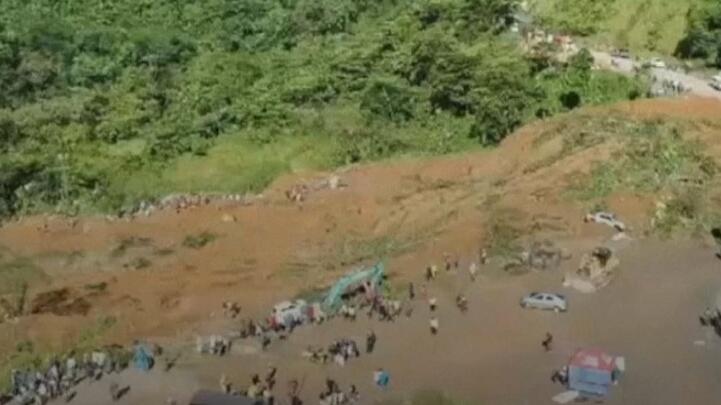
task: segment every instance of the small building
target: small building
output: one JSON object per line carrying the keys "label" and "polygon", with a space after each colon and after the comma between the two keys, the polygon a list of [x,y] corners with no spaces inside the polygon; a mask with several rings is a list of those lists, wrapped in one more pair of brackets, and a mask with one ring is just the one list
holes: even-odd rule
{"label": "small building", "polygon": [[258,405],[260,402],[244,396],[227,394],[220,392],[208,390],[200,390],[195,393],[190,401],[189,405]]}
{"label": "small building", "polygon": [[617,366],[618,362],[616,357],[610,355],[598,349],[580,349],[574,353],[569,362],[568,367],[568,383],[569,389],[577,391],[582,394],[596,396],[604,396],[608,394],[609,389],[616,381],[620,372],[622,371],[621,367]]}

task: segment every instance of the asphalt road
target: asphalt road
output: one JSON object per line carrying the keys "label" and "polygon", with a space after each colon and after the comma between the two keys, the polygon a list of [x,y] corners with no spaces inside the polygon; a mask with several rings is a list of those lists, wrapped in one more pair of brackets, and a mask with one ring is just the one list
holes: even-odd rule
{"label": "asphalt road", "polygon": [[[714,90],[708,83],[708,81],[684,72],[660,68],[651,68],[651,73],[659,82],[665,80],[681,82],[686,88],[690,89],[690,93],[699,96],[721,99],[721,91]],[[604,69],[612,70],[620,73],[633,74],[635,64],[634,60],[613,57],[609,53],[596,51],[591,52],[598,66]]]}

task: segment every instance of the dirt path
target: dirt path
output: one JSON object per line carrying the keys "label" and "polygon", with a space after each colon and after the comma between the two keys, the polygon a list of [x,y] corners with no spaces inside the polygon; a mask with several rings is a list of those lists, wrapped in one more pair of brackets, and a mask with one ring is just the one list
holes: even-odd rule
{"label": "dirt path", "polygon": [[[697,77],[692,74],[679,71],[675,71],[667,68],[651,68],[652,75],[660,82],[665,81],[677,81],[683,84],[685,88],[688,88],[692,94],[703,97],[715,98],[721,100],[721,91],[716,90],[710,86],[707,80]],[[625,74],[634,74],[636,64],[633,60],[614,57],[610,53],[599,51],[592,51],[592,54],[597,64],[606,69]]]}

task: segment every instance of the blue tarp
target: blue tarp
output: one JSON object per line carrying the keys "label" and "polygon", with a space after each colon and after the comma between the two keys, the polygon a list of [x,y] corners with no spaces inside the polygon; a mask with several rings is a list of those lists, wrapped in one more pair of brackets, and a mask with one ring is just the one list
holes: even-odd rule
{"label": "blue tarp", "polygon": [[570,389],[586,394],[601,396],[607,395],[609,388],[612,383],[612,373],[608,371],[594,368],[587,367],[569,366],[568,384]]}
{"label": "blue tarp", "polygon": [[137,344],[134,348],[134,352],[133,363],[136,368],[141,370],[146,371],[150,370],[153,366],[154,362],[154,357],[151,349],[146,346],[141,344]]}
{"label": "blue tarp", "polygon": [[341,278],[329,291],[323,302],[323,310],[330,313],[338,310],[342,304],[341,299],[342,295],[347,292],[350,288],[357,288],[365,282],[367,282],[376,289],[383,280],[384,271],[384,267],[383,263],[379,263],[372,267],[355,271]]}

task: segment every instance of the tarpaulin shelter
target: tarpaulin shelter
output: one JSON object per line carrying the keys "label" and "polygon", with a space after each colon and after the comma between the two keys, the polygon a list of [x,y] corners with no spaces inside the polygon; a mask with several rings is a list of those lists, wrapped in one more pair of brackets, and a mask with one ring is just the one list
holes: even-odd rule
{"label": "tarpaulin shelter", "polygon": [[154,357],[152,349],[146,345],[142,344],[135,344],[133,351],[133,363],[136,368],[144,371],[148,371],[153,367],[154,363]]}
{"label": "tarpaulin shelter", "polygon": [[583,394],[599,396],[605,396],[616,377],[617,370],[615,357],[608,354],[598,349],[580,349],[574,353],[569,362],[568,367],[568,384],[569,388]]}
{"label": "tarpaulin shelter", "polygon": [[342,304],[342,295],[359,288],[364,285],[369,285],[372,289],[376,289],[382,282],[384,274],[384,267],[383,263],[378,263],[372,267],[357,270],[350,273],[340,279],[332,286],[323,302],[323,310],[330,313],[337,311]]}

